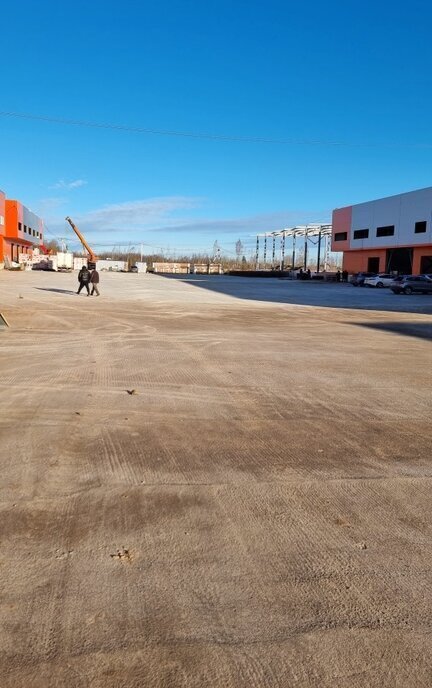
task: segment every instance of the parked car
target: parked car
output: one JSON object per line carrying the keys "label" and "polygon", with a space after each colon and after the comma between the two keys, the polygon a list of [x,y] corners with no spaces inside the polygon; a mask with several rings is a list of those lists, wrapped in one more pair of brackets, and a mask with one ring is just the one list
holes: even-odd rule
{"label": "parked car", "polygon": [[396,294],[406,294],[408,295],[414,293],[432,293],[432,279],[424,275],[412,275],[408,276],[403,276],[394,280],[390,286],[391,290]]}
{"label": "parked car", "polygon": [[376,275],[376,273],[370,272],[360,272],[352,275],[350,281],[353,286],[364,286],[364,282],[367,277],[371,277]]}
{"label": "parked car", "polygon": [[390,274],[384,273],[380,273],[372,277],[367,277],[364,281],[365,286],[381,288],[384,287],[389,287],[395,279],[395,276]]}

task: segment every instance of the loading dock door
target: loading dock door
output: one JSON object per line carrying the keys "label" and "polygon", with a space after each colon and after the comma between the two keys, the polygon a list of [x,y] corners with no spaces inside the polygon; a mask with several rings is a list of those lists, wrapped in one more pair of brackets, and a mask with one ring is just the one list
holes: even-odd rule
{"label": "loading dock door", "polygon": [[378,273],[379,271],[379,261],[380,261],[379,257],[370,257],[368,258],[368,262],[367,271],[369,272]]}
{"label": "loading dock door", "polygon": [[412,274],[413,254],[413,247],[404,247],[400,248],[388,249],[386,253],[386,273],[396,272],[408,275]]}
{"label": "loading dock door", "polygon": [[420,273],[423,274],[432,274],[432,256],[421,256],[420,267]]}

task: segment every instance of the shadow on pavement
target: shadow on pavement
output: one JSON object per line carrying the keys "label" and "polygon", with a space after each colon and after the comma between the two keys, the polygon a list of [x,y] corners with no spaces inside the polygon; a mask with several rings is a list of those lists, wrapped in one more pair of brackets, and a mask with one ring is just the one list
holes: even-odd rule
{"label": "shadow on pavement", "polygon": [[328,308],[334,308],[413,313],[424,314],[432,314],[432,296],[423,294],[410,296],[393,294],[389,289],[363,288],[355,288],[351,284],[314,281],[301,281],[272,278],[241,277],[225,275],[172,275],[159,273],[158,276],[188,284],[192,287],[198,287],[235,298],[292,305],[303,305]]}
{"label": "shadow on pavement", "polygon": [[370,328],[370,329],[386,331],[393,334],[395,333],[400,335],[414,337],[428,340],[432,342],[432,323],[389,322],[385,322],[381,323],[349,323],[357,326]]}
{"label": "shadow on pavement", "polygon": [[35,289],[40,290],[58,293],[67,294],[76,294],[76,292],[72,290],[68,290],[55,288],[51,288],[35,287]]}

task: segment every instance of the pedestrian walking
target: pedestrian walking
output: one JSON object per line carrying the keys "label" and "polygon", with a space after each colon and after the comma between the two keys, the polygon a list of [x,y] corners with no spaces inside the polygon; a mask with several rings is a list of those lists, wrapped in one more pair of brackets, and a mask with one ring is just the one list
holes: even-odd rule
{"label": "pedestrian walking", "polygon": [[85,287],[87,291],[87,295],[90,296],[89,281],[90,283],[90,273],[87,267],[87,266],[84,265],[79,272],[78,277],[79,284],[79,288],[77,292],[79,295],[84,286]]}
{"label": "pedestrian walking", "polygon": [[98,271],[95,269],[93,269],[90,276],[90,282],[92,285],[91,295],[92,295],[96,292],[96,296],[100,296],[98,285],[100,280]]}

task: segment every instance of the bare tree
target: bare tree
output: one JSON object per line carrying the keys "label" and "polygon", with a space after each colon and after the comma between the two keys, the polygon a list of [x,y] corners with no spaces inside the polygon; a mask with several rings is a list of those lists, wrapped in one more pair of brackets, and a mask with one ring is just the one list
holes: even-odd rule
{"label": "bare tree", "polygon": [[61,248],[59,242],[55,239],[53,239],[48,242],[44,243],[45,248],[54,253],[61,251]]}

